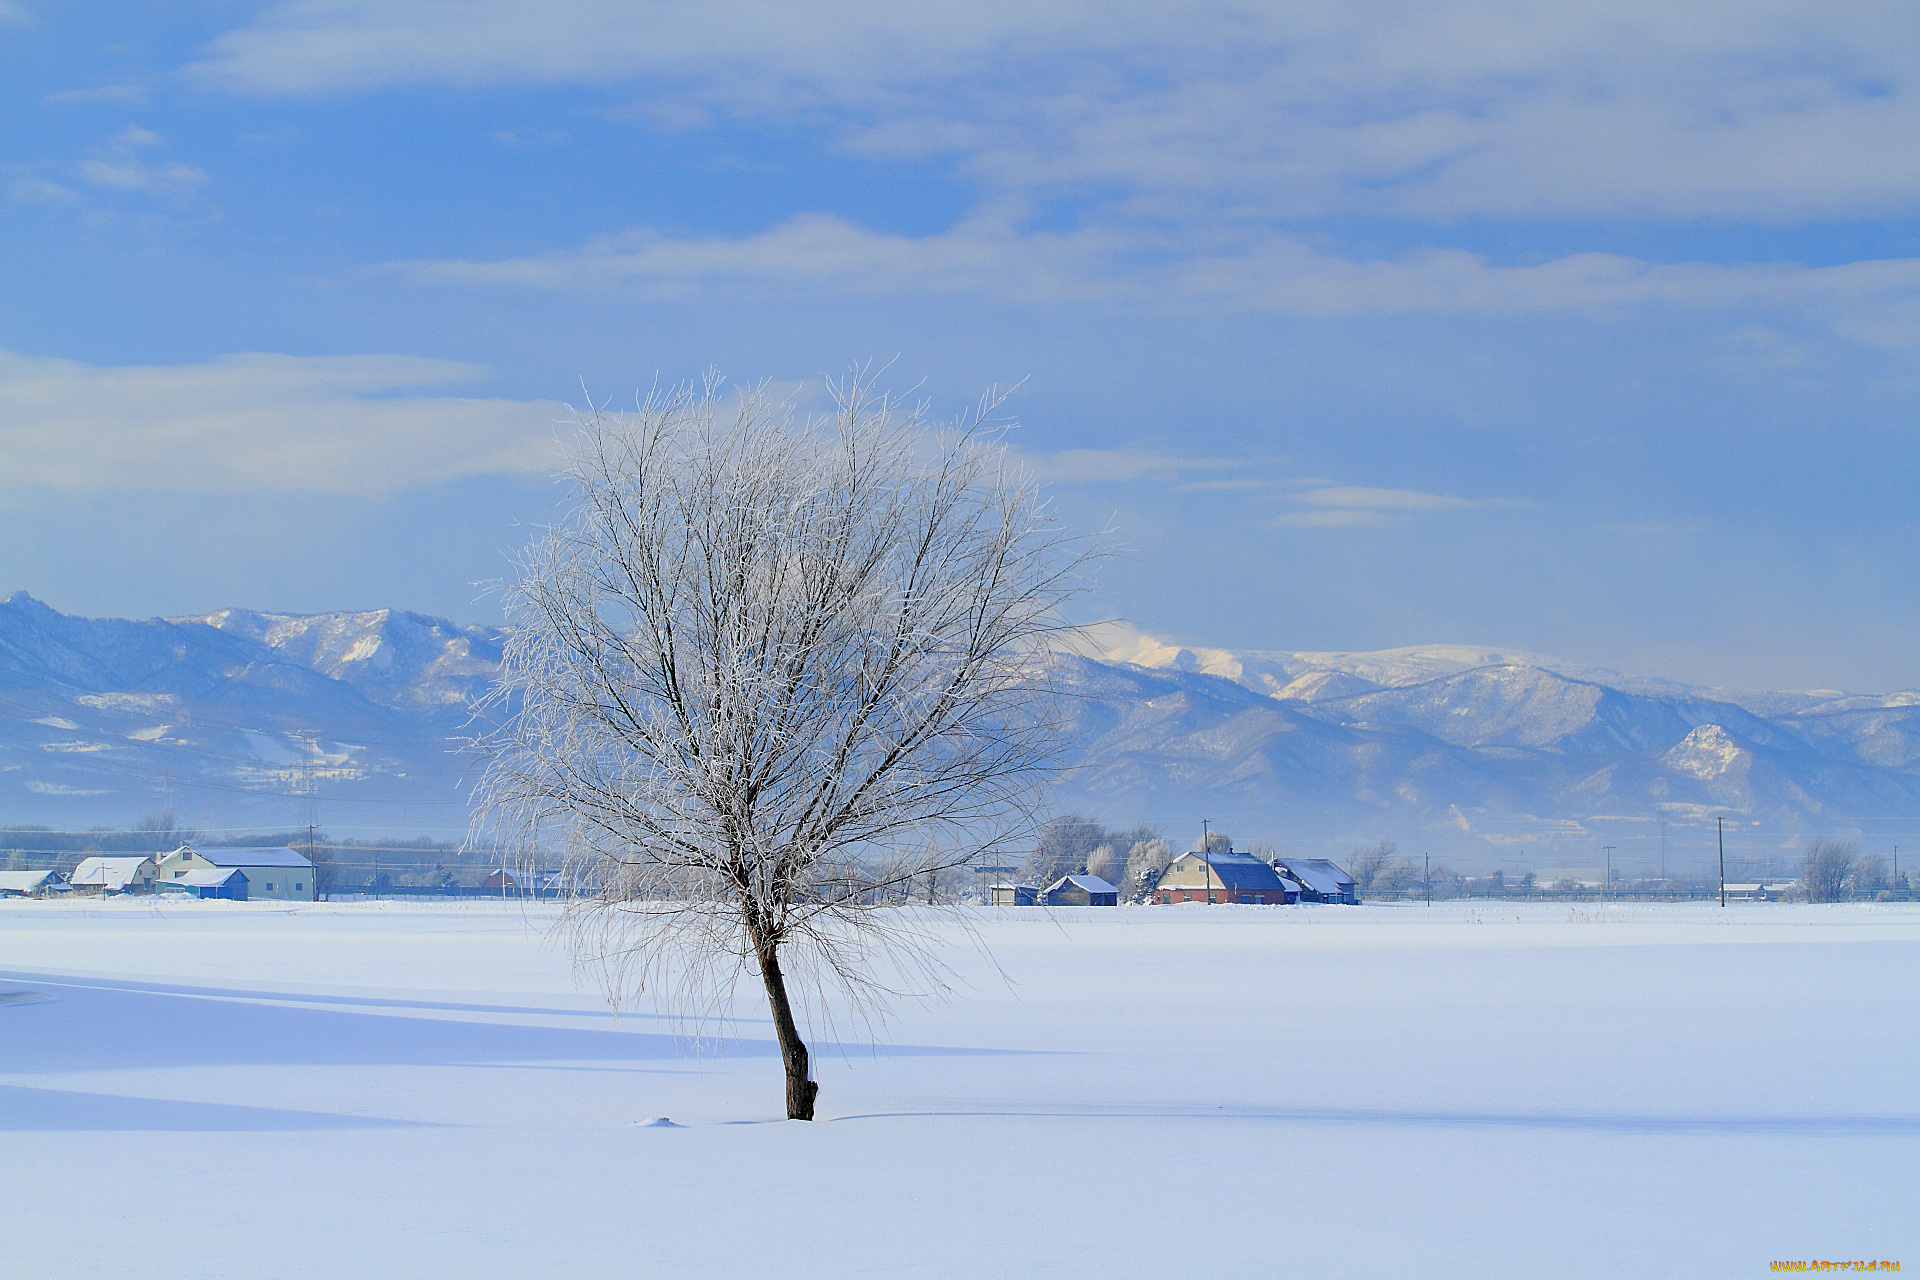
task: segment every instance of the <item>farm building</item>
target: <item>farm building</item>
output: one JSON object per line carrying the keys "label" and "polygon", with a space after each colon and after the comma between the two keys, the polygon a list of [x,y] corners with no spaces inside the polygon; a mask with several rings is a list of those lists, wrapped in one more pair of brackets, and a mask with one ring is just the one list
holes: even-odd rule
{"label": "farm building", "polygon": [[238,868],[191,870],[183,876],[157,881],[157,887],[160,892],[183,893],[197,898],[242,901],[248,900],[248,877]]}
{"label": "farm building", "polygon": [[0,871],[0,896],[44,897],[50,893],[63,890],[68,886],[57,871],[42,870],[38,871]]}
{"label": "farm building", "polygon": [[1318,858],[1279,858],[1273,863],[1280,873],[1299,883],[1299,900],[1309,902],[1357,904],[1356,881],[1330,860]]}
{"label": "farm building", "polygon": [[184,880],[195,872],[237,869],[244,873],[248,897],[311,902],[316,896],[313,864],[304,856],[289,848],[215,848],[199,850],[183,845],[159,861],[156,880]]}
{"label": "farm building", "polygon": [[1162,876],[1155,891],[1155,903],[1199,902],[1280,905],[1297,900],[1299,887],[1291,885],[1270,864],[1253,855],[1228,851],[1201,852],[1194,850],[1175,859]]}
{"label": "farm building", "polygon": [[1063,877],[1044,892],[1041,901],[1047,906],[1117,906],[1118,891],[1115,886],[1100,877],[1084,874]]}
{"label": "farm building", "polygon": [[991,903],[996,906],[1031,906],[1036,905],[1039,895],[1038,887],[1032,885],[996,884],[991,887]]}
{"label": "farm building", "polygon": [[125,856],[91,856],[81,860],[67,882],[76,890],[100,893],[144,892],[152,889],[156,876],[155,860],[145,855]]}

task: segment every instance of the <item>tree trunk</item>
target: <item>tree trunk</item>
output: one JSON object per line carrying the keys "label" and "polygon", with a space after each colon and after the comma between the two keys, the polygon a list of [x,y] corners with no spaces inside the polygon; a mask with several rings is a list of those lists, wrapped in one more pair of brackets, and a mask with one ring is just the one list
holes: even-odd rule
{"label": "tree trunk", "polygon": [[758,956],[785,1068],[787,1113],[789,1119],[813,1121],[818,1084],[809,1078],[810,1066],[809,1052],[797,1029],[777,955],[777,944],[763,943],[758,949]]}

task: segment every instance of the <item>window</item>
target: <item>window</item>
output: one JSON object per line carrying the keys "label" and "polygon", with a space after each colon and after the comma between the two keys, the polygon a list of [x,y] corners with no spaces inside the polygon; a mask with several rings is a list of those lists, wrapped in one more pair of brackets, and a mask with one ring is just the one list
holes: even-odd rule
{"label": "window", "polygon": [[294,891],[303,891],[303,883],[297,883],[293,887]]}
{"label": "window", "polygon": [[267,890],[272,891],[277,889],[277,886],[275,882],[267,882],[265,886]]}

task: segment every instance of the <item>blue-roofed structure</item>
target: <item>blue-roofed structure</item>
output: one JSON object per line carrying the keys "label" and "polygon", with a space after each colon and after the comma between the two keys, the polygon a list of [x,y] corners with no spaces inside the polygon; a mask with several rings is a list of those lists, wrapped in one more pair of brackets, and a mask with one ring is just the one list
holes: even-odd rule
{"label": "blue-roofed structure", "polygon": [[1087,874],[1065,876],[1046,889],[1041,901],[1048,906],[1117,906],[1118,888],[1100,877]]}
{"label": "blue-roofed structure", "polygon": [[169,893],[182,893],[202,899],[218,899],[244,901],[248,899],[248,879],[244,872],[237,868],[193,870],[180,877],[157,881],[159,891]]}
{"label": "blue-roofed structure", "polygon": [[1355,879],[1330,860],[1321,858],[1297,858],[1283,857],[1275,859],[1274,867],[1301,885],[1300,897],[1303,901],[1354,905],[1358,903]]}
{"label": "blue-roofed structure", "polygon": [[1174,859],[1155,888],[1155,903],[1165,904],[1181,902],[1235,903],[1253,905],[1281,905],[1297,900],[1298,891],[1267,862],[1251,854],[1217,850],[1206,852],[1195,850]]}
{"label": "blue-roofed structure", "polygon": [[185,880],[195,872],[238,870],[245,874],[248,897],[311,902],[315,897],[315,873],[313,865],[305,856],[288,847],[211,847],[202,849],[184,845],[160,858],[155,879],[158,885]]}

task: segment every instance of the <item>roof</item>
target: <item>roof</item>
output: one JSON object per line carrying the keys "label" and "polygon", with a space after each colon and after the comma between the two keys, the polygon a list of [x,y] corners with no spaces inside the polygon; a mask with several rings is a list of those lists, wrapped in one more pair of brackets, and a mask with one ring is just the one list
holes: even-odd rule
{"label": "roof", "polygon": [[0,891],[31,892],[50,882],[59,883],[59,878],[56,872],[49,870],[38,871],[0,871]]}
{"label": "roof", "polygon": [[247,879],[243,872],[236,868],[221,870],[194,870],[184,876],[161,882],[162,886],[209,887],[218,887],[224,885],[237,878],[243,882]]}
{"label": "roof", "polygon": [[1276,892],[1282,889],[1280,879],[1273,866],[1250,854],[1218,851],[1204,854],[1196,851],[1186,855],[1204,858],[1210,866],[1224,891],[1262,893]]}
{"label": "roof", "polygon": [[74,884],[117,886],[123,885],[137,874],[142,864],[151,864],[152,859],[145,855],[127,856],[90,856],[79,862],[68,882]]}
{"label": "roof", "polygon": [[1284,867],[1304,888],[1321,895],[1338,895],[1353,891],[1356,881],[1330,860],[1317,858],[1289,858],[1282,860]]}
{"label": "roof", "polygon": [[1065,876],[1048,888],[1047,892],[1051,894],[1070,884],[1080,888],[1090,893],[1100,894],[1117,893],[1117,887],[1099,877],[1087,874]]}
{"label": "roof", "polygon": [[311,868],[312,864],[305,856],[288,847],[240,847],[207,849],[181,846],[202,859],[219,867],[274,867]]}

